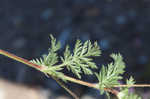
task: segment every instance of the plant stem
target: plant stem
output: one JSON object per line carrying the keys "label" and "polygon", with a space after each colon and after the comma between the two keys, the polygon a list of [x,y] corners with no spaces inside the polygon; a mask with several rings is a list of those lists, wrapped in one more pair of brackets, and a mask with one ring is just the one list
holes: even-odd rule
{"label": "plant stem", "polygon": [[[46,66],[41,66],[33,63],[23,58],[17,56],[6,51],[0,49],[0,54],[1,54],[8,57],[12,59],[20,62],[34,68],[42,72],[43,69],[46,69]],[[64,75],[64,78],[69,81],[72,82],[82,85],[90,87],[97,89],[98,89],[100,88],[96,85],[98,84],[95,84],[87,82],[73,78],[68,76]],[[109,92],[114,93],[113,90],[108,89],[110,88],[105,88],[104,90]],[[58,66],[62,66],[65,64],[62,64]]]}
{"label": "plant stem", "polygon": [[123,84],[121,85],[116,85],[113,87],[150,87],[150,84],[140,84],[128,85]]}
{"label": "plant stem", "polygon": [[[33,63],[23,58],[17,56],[6,51],[0,49],[0,54],[1,54],[8,57],[12,59],[20,62],[36,69],[42,72],[43,69],[46,69],[46,66],[41,66]],[[64,75],[64,78],[69,81],[72,82],[82,85],[90,87],[97,89],[99,89],[99,88],[98,84],[92,83],[87,82],[73,78],[66,75]],[[135,84],[133,85],[116,85],[113,87],[150,87],[150,84]],[[117,97],[118,91],[117,90],[110,88],[104,88],[105,91],[110,92],[116,95]],[[57,65],[61,67],[65,65],[66,64],[59,64],[61,65]]]}
{"label": "plant stem", "polygon": [[[91,83],[80,80],[64,75],[66,76],[64,76],[66,80],[67,79],[69,81],[82,85],[96,89],[100,90],[99,89],[99,87],[97,83],[95,84],[96,83]],[[113,94],[117,96],[117,94],[120,92],[115,89],[109,88],[104,88],[104,90]]]}
{"label": "plant stem", "polygon": [[99,89],[97,85],[96,87],[96,84],[91,83],[80,80],[70,77],[66,75],[65,74],[64,78],[69,81],[82,85],[87,86],[92,88]]}
{"label": "plant stem", "polygon": [[57,83],[63,88],[73,97],[75,98],[73,99],[79,99],[79,97],[68,88],[64,85],[64,83],[60,81],[60,80],[55,77],[51,76],[54,80],[56,80]]}
{"label": "plant stem", "polygon": [[31,67],[35,68],[39,70],[42,70],[42,66],[40,66],[36,64],[34,64],[23,58],[17,56],[13,54],[6,51],[0,49],[0,54],[1,54],[10,58],[14,60],[18,61]]}

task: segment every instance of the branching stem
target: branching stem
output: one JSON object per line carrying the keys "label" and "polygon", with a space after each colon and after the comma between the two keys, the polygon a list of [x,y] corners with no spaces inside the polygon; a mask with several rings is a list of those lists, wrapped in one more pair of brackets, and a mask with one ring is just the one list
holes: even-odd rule
{"label": "branching stem", "polygon": [[68,88],[63,84],[65,83],[63,83],[58,79],[56,77],[50,76],[55,80],[56,80],[57,83],[63,88],[73,97],[75,98],[73,99],[79,99],[79,97]]}
{"label": "branching stem", "polygon": [[[0,54],[8,57],[12,59],[20,62],[36,69],[40,71],[42,71],[43,70],[45,66],[41,66],[33,63],[23,58],[17,56],[6,51],[0,49]],[[98,84],[92,83],[87,82],[73,78],[66,75],[64,75],[64,78],[68,81],[76,83],[82,85],[97,89],[99,89],[99,88]],[[150,87],[150,84],[135,84],[133,85],[116,85],[113,87]],[[110,88],[104,88],[105,91],[110,92],[115,95],[117,96],[118,92],[117,90]],[[59,64],[61,65],[57,65],[58,67],[62,67],[66,64]]]}

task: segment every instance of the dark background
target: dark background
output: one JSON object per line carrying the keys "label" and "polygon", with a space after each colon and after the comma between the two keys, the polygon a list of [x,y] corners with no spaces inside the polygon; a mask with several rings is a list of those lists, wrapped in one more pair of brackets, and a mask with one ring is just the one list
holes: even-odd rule
{"label": "dark background", "polygon": [[[110,60],[109,56],[112,52],[116,53],[120,52],[123,56],[127,66],[126,70],[125,77],[129,77],[130,74],[136,79],[137,83],[150,83],[149,74],[150,76],[150,48],[149,44],[150,40],[149,38],[150,36],[149,31],[150,33],[150,0],[113,0],[115,1],[108,0],[0,0],[0,48],[30,60],[30,59],[38,57],[46,53],[49,46],[49,34],[53,34],[62,44],[62,52],[65,45],[68,44],[73,47],[74,42],[78,38],[83,41],[88,40],[97,41],[100,46],[103,53],[101,58],[96,61],[100,67],[103,62],[105,64],[111,61]],[[41,86],[60,93],[57,95],[66,94],[64,90],[57,85],[55,81],[50,78],[45,77],[45,75],[33,69],[5,57],[0,56],[0,74],[1,78],[5,78],[15,82],[22,83],[33,86]],[[100,97],[98,92],[89,88],[73,84],[73,88],[76,93],[80,96],[89,93],[93,94],[94,92],[95,97]],[[97,81],[94,77],[89,79],[85,78],[82,79],[93,82]],[[144,91],[148,91],[146,88]]]}

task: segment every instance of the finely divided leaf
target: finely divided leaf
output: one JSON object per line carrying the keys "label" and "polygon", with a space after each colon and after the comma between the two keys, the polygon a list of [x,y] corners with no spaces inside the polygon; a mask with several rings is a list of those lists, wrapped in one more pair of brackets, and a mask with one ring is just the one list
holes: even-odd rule
{"label": "finely divided leaf", "polygon": [[32,60],[30,61],[39,65],[42,65],[50,67],[54,65],[58,62],[58,56],[56,52],[60,49],[60,42],[56,42],[56,39],[51,35],[50,34],[51,44],[51,48],[50,46],[48,55],[43,55],[43,57],[39,59]]}
{"label": "finely divided leaf", "polygon": [[42,58],[31,60],[31,62],[32,62],[39,65],[44,66],[48,67],[46,68],[48,69],[42,71],[47,74],[47,73],[52,75],[53,76],[60,78],[64,80],[63,78],[63,74],[64,73],[58,72],[64,68],[59,67],[55,67],[55,64],[59,63],[58,62],[58,57],[57,52],[60,48],[60,42],[57,42],[55,38],[51,35],[50,36],[51,42],[51,46],[48,51],[49,51],[48,55],[43,55]]}
{"label": "finely divided leaf", "polygon": [[130,85],[129,86],[121,88],[120,87],[120,92],[118,94],[118,98],[121,99],[143,99],[135,93],[133,92],[129,92],[129,88],[133,85],[135,84],[135,82],[132,76],[130,78],[126,80],[126,85]]}
{"label": "finely divided leaf", "polygon": [[97,43],[96,42],[93,44],[92,45],[90,41],[86,41],[84,44],[80,42],[82,41],[78,40],[77,39],[73,52],[73,54],[71,54],[71,53],[68,46],[67,46],[65,51],[64,54],[64,58],[60,59],[66,64],[68,70],[70,70],[79,78],[81,78],[81,75],[79,75],[83,72],[85,74],[93,74],[90,68],[96,69],[97,67],[95,63],[94,63],[92,58],[90,57],[93,56],[100,56],[101,52],[99,47]]}
{"label": "finely divided leaf", "polygon": [[100,94],[103,94],[104,90],[105,87],[109,88],[115,86],[113,85],[117,85],[120,83],[117,81],[122,79],[122,77],[120,75],[124,73],[125,63],[124,64],[123,59],[121,55],[119,54],[112,54],[111,56],[114,60],[115,61],[109,64],[108,65],[107,67],[103,65],[101,70],[98,75],[96,72],[96,75],[99,81],[99,87],[102,93]]}
{"label": "finely divided leaf", "polygon": [[128,88],[136,83],[135,82],[135,81],[133,77],[131,76],[130,78],[126,80],[126,84],[130,86],[128,87],[126,88]]}
{"label": "finely divided leaf", "polygon": [[140,96],[133,92],[129,92],[129,90],[130,89],[126,88],[125,89],[120,91],[117,96],[118,98],[119,99],[142,99]]}

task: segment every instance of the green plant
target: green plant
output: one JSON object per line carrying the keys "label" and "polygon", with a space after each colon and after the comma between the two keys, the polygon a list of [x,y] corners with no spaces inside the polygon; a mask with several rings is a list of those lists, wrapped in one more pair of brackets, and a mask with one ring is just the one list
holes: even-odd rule
{"label": "green plant", "polygon": [[[23,58],[22,58],[10,53],[3,50],[0,50],[0,54],[4,55],[17,61],[21,62],[38,70],[42,72],[46,75],[51,77],[54,79],[76,99],[78,99],[78,98],[71,90],[66,87],[65,88],[65,83],[71,82],[79,84],[100,90],[100,94],[105,94],[105,92],[109,99],[109,93],[111,93],[115,95],[118,99],[140,99],[142,98],[134,93],[129,93],[129,88],[132,87],[141,87],[150,86],[148,85],[137,85],[132,77],[126,80],[126,84],[120,84],[119,81],[123,79],[122,75],[125,71],[125,64],[122,57],[119,53],[117,54],[112,54],[110,55],[113,60],[113,62],[112,62],[106,66],[103,65],[99,73],[96,73],[91,70],[93,69],[97,69],[97,65],[93,62],[93,58],[91,57],[96,57],[101,55],[100,47],[98,46],[97,42],[91,43],[91,41],[89,40],[83,43],[79,40],[77,40],[73,51],[70,51],[69,46],[67,45],[63,56],[58,56],[57,52],[61,47],[61,46],[60,42],[57,42],[55,38],[51,35],[50,36],[51,42],[51,46],[48,51],[48,55],[43,55],[41,58],[35,59],[29,61]],[[96,75],[97,79],[98,79],[98,83],[90,83],[80,80],[82,78],[80,74],[89,75]],[[72,72],[78,79],[65,75],[62,71],[65,67],[67,70]],[[119,90],[115,88],[120,88]]]}

